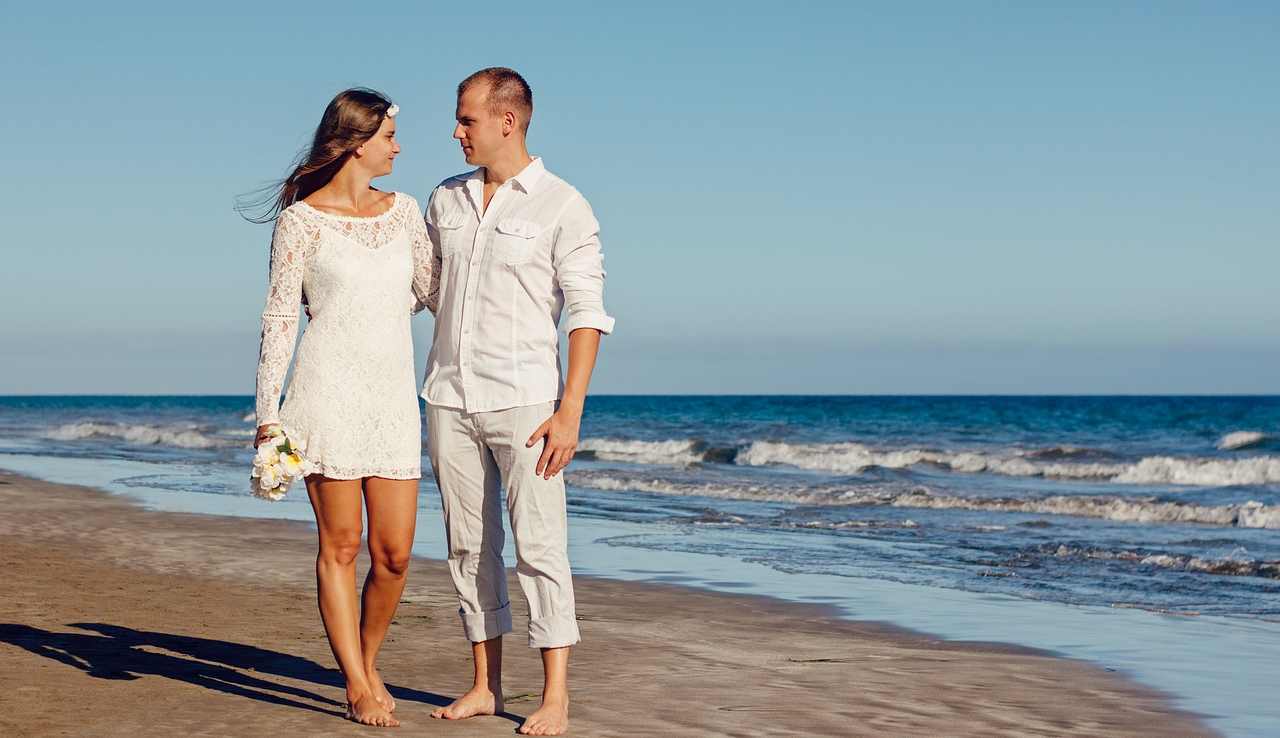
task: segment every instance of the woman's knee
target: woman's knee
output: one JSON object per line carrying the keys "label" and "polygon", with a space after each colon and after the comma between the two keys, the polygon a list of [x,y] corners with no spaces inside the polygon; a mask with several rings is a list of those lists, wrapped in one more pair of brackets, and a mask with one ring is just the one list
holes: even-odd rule
{"label": "woman's knee", "polygon": [[408,548],[395,548],[382,546],[380,547],[371,547],[370,553],[375,574],[382,576],[389,576],[397,578],[404,577],[408,570],[412,554]]}
{"label": "woman's knee", "polygon": [[359,553],[360,548],[361,534],[360,529],[350,529],[346,530],[335,531],[321,537],[320,551],[319,556],[323,562],[346,566],[353,565]]}

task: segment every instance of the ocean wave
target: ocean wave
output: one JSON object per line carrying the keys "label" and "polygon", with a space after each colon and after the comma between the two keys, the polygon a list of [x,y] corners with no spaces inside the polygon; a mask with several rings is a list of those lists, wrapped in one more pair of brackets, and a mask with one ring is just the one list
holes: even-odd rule
{"label": "ocean wave", "polygon": [[1208,486],[1260,485],[1280,483],[1280,457],[1268,456],[1224,460],[1214,459],[1185,459],[1170,457],[1147,457],[1130,466],[1112,480],[1119,483],[1140,484],[1162,484]]}
{"label": "ocean wave", "polygon": [[1058,461],[1059,460],[1107,459],[1109,460],[1118,458],[1114,452],[1101,449],[1064,445],[1046,448],[1036,449],[1024,452],[1022,455],[1029,459]]}
{"label": "ocean wave", "polygon": [[803,521],[783,521],[777,524],[781,527],[813,529],[837,530],[896,529],[903,529],[910,530],[920,528],[920,524],[911,519],[899,520],[854,520],[832,521],[815,520]]}
{"label": "ocean wave", "polygon": [[1267,506],[1257,501],[1215,506],[1163,501],[1150,498],[1129,498],[1104,495],[1060,495],[1029,499],[920,495],[898,496],[886,503],[896,507],[918,507],[936,509],[955,509],[1034,514],[1051,514],[1095,518],[1121,522],[1152,523],[1187,523],[1249,528],[1280,529],[1280,506]]}
{"label": "ocean wave", "polygon": [[1280,483],[1280,457],[1267,456],[1233,459],[1146,457],[1134,463],[1042,461],[1033,456],[1036,452],[1017,452],[1006,456],[977,452],[946,452],[920,449],[878,450],[859,443],[794,444],[779,442],[757,441],[736,455],[736,463],[751,466],[786,465],[810,470],[854,475],[872,467],[903,468],[919,464],[928,464],[964,473],[985,472],[1009,476],[1091,480],[1140,485],[1160,484],[1206,486],[1262,485]]}
{"label": "ocean wave", "polygon": [[658,441],[646,441],[603,438],[586,438],[578,445],[578,452],[586,458],[634,463],[685,466],[710,461],[732,461],[732,449],[715,449],[699,439]]}
{"label": "ocean wave", "polygon": [[1221,450],[1237,450],[1252,447],[1260,444],[1270,439],[1265,433],[1254,431],[1236,431],[1227,434],[1222,437],[1217,444],[1217,448]]}
{"label": "ocean wave", "polygon": [[1261,561],[1235,555],[1219,558],[1206,558],[1183,554],[1125,550],[1115,550],[1059,544],[1045,544],[1037,548],[1037,553],[1058,558],[1066,558],[1130,562],[1138,565],[1151,566],[1165,569],[1233,576],[1256,576],[1280,580],[1280,561]]}
{"label": "ocean wave", "polygon": [[576,470],[568,473],[566,480],[571,485],[603,491],[633,491],[680,496],[697,496],[714,498],[819,505],[840,504],[837,498],[851,488],[847,487],[807,487],[744,483],[731,484],[664,479],[649,476],[625,474],[621,476],[605,473]]}
{"label": "ocean wave", "polygon": [[696,525],[735,526],[740,525],[750,525],[794,529],[849,530],[912,530],[920,528],[920,524],[911,519],[897,520],[854,519],[840,520],[793,520],[785,518],[746,518],[730,513],[708,510],[690,521]]}
{"label": "ocean wave", "polygon": [[881,485],[842,485],[788,486],[772,484],[732,484],[664,479],[641,475],[617,475],[576,470],[569,475],[568,482],[575,486],[605,491],[633,491],[682,496],[692,496],[830,506],[876,506],[944,510],[960,510],[1085,517],[1121,522],[1155,524],[1182,523],[1247,528],[1280,529],[1280,506],[1268,506],[1256,501],[1223,505],[1202,505],[1144,497],[1140,498],[1105,495],[1058,495],[1035,498],[982,497],[934,494],[921,486]]}
{"label": "ocean wave", "polygon": [[135,424],[80,422],[62,425],[47,432],[46,437],[55,440],[67,441],[80,440],[97,437],[118,438],[130,443],[141,445],[162,445],[196,449],[211,448],[228,444],[229,440],[212,437],[189,427],[169,427]]}
{"label": "ocean wave", "polygon": [[[1101,481],[1132,485],[1227,486],[1280,484],[1280,456],[1259,456],[1226,459],[1187,457],[1153,456],[1127,462],[1121,461],[1110,451],[1064,445],[1029,450],[1017,449],[1001,453],[974,451],[946,451],[916,448],[882,449],[855,442],[819,443],[791,443],[775,441],[755,441],[741,448],[713,446],[699,439],[648,441],[608,438],[586,438],[578,447],[583,458],[653,465],[686,466],[703,463],[723,463],[744,466],[784,466],[836,474],[859,474],[871,468],[901,469],[925,464],[960,473],[988,473],[1006,476]],[[1235,449],[1258,443],[1267,438],[1259,433],[1242,431],[1226,435],[1219,444],[1224,448],[1229,440]]]}

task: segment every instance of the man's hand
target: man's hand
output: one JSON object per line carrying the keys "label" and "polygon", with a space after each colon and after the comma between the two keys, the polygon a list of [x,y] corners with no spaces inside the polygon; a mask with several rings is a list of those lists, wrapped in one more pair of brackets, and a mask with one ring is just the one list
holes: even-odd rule
{"label": "man's hand", "polygon": [[546,436],[546,442],[535,471],[539,475],[547,479],[562,471],[571,461],[575,453],[579,438],[581,409],[566,407],[562,404],[561,408],[539,426],[527,441],[527,447],[531,447],[542,437]]}

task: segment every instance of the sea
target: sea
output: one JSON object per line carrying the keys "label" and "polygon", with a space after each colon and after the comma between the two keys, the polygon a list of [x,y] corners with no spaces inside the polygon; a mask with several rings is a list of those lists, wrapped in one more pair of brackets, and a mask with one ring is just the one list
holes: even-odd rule
{"label": "sea", "polygon": [[[1171,694],[1179,706],[1206,715],[1210,725],[1228,735],[1280,735],[1280,704],[1272,697],[1280,679],[1280,396],[1151,397],[799,396],[591,396],[586,405],[578,454],[568,471],[571,558],[578,573],[637,581],[655,581],[828,604],[845,617],[883,621],[953,639],[1017,643],[1099,663]],[[312,515],[301,488],[277,504],[249,496],[253,398],[249,396],[0,396],[0,467],[58,482],[83,484],[130,496],[155,509],[308,520]],[[417,553],[444,557],[438,493],[425,457]]]}

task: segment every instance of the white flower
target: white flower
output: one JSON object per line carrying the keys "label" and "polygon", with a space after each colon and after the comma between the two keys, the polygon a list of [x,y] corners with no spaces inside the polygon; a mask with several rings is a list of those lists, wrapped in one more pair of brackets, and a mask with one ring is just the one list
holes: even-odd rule
{"label": "white flower", "polygon": [[254,466],[267,466],[276,464],[279,460],[279,453],[275,443],[270,440],[261,444],[257,450],[254,461]]}
{"label": "white flower", "polygon": [[302,459],[300,455],[296,453],[286,454],[281,456],[280,465],[285,475],[292,478],[300,476],[302,469]]}
{"label": "white flower", "polygon": [[252,494],[260,498],[277,501],[283,498],[294,481],[316,471],[318,466],[305,457],[304,444],[296,442],[289,429],[276,426],[269,430],[270,438],[260,445],[253,458],[250,477]]}
{"label": "white flower", "polygon": [[392,104],[386,109],[385,116],[388,118],[394,118],[398,113],[400,109],[397,104]]}
{"label": "white flower", "polygon": [[275,464],[262,467],[259,478],[259,487],[264,490],[270,490],[280,485],[281,477],[280,468]]}

